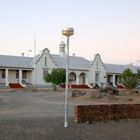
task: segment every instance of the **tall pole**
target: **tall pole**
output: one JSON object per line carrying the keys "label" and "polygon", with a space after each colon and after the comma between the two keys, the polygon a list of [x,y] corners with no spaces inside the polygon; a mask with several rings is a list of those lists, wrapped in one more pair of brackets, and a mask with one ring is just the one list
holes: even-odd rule
{"label": "tall pole", "polygon": [[64,122],[64,126],[65,128],[68,127],[68,92],[69,78],[68,79],[69,75],[69,37],[73,35],[74,33],[74,28],[68,27],[62,29],[62,34],[67,37],[67,48],[66,63],[66,81],[65,86],[66,84],[65,91],[65,111]]}
{"label": "tall pole", "polygon": [[66,82],[65,95],[65,114],[64,123],[64,127],[68,127],[68,99],[67,101],[68,96],[68,92],[69,80],[68,75],[69,77],[69,37],[67,37],[67,53],[66,58],[67,56],[66,65]]}
{"label": "tall pole", "polygon": [[34,88],[36,85],[36,39],[34,35]]}

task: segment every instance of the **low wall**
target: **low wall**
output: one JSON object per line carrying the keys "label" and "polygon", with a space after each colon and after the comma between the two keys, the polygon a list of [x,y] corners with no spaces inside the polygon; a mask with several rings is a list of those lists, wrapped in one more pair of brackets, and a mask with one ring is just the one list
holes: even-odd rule
{"label": "low wall", "polygon": [[140,104],[104,104],[102,105],[79,105],[75,106],[75,121],[78,123],[87,122],[100,121],[122,119],[133,119],[140,118]]}

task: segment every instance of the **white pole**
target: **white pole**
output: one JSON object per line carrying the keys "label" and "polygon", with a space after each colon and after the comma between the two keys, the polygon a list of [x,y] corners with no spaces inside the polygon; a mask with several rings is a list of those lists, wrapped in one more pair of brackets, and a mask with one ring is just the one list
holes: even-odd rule
{"label": "white pole", "polygon": [[66,59],[67,57],[66,64],[66,82],[65,95],[65,112],[64,125],[65,128],[68,127],[68,90],[69,80],[68,75],[69,77],[69,36],[67,39],[67,54]]}
{"label": "white pole", "polygon": [[36,85],[36,39],[34,35],[34,88]]}
{"label": "white pole", "polygon": [[66,82],[65,86],[66,84],[65,91],[65,111],[64,122],[64,126],[65,128],[68,127],[68,92],[69,78],[69,37],[73,35],[74,33],[74,28],[68,27],[62,29],[62,34],[67,37],[67,49],[66,64]]}

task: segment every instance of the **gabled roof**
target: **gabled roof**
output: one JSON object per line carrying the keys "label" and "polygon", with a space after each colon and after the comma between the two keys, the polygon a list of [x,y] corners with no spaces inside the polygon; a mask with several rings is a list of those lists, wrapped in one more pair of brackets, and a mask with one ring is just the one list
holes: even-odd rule
{"label": "gabled roof", "polygon": [[105,66],[107,73],[118,73],[119,74],[123,72],[124,70],[129,68],[130,69],[135,73],[137,72],[137,67],[132,65],[125,65],[111,64],[105,64]]}
{"label": "gabled roof", "polygon": [[128,65],[124,65],[114,64],[104,64],[102,61],[100,54],[96,54],[94,60],[89,62],[89,64],[90,66],[97,61],[100,61],[102,63],[106,70],[106,73],[111,73],[109,74],[118,73],[119,74],[123,72],[124,70],[129,68],[130,69],[134,72],[132,73],[137,73],[137,67],[132,65],[133,64]]}
{"label": "gabled roof", "polygon": [[[33,57],[15,56],[4,55],[0,55],[0,67],[23,68],[33,68],[34,60],[34,58]],[[69,56],[69,69],[74,70],[89,70],[90,65],[94,62],[92,61],[90,61],[82,57],[76,56]],[[118,74],[122,73],[125,69],[129,68],[130,69],[135,73],[137,72],[137,67],[132,65],[127,65],[109,64],[104,64],[105,68],[107,73],[118,73]],[[58,68],[65,68],[66,66],[66,57],[63,57],[59,55],[49,53],[49,55],[55,64]],[[43,53],[35,56],[35,58],[36,62],[42,57]],[[101,55],[97,54],[96,57]],[[94,60],[95,62],[95,59]]]}
{"label": "gabled roof", "polygon": [[32,68],[31,64],[30,66],[30,62],[31,62],[33,58],[31,57],[16,56],[2,55],[0,55],[0,67],[10,67],[14,68],[12,67],[17,68],[17,67],[20,68]]}
{"label": "gabled roof", "polygon": [[[34,60],[34,58],[32,57],[15,56],[1,55],[0,55],[0,67],[4,67],[25,68],[33,68]],[[86,59],[82,57],[72,56],[70,56],[69,59],[69,69],[82,70],[88,70],[89,65],[89,61]],[[50,56],[53,60],[55,64],[56,64],[58,68],[65,68],[66,66],[66,57],[61,57],[60,55],[50,54]],[[40,55],[37,55],[35,58],[36,62],[40,57]]]}
{"label": "gabled roof", "polygon": [[[69,69],[82,70],[88,70],[89,65],[89,61],[86,59],[82,57],[74,56],[69,56]],[[59,55],[51,54],[51,56],[53,59],[58,68],[65,68],[66,66],[66,57],[62,57]]]}

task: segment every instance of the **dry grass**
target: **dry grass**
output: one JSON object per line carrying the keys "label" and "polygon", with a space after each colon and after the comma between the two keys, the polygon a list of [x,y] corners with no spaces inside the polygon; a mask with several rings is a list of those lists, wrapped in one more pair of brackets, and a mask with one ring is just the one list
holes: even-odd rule
{"label": "dry grass", "polygon": [[125,92],[122,92],[122,91],[118,94],[120,95],[115,95],[111,96],[104,93],[103,95],[98,98],[96,95],[97,93],[98,95],[97,90],[96,90],[91,93],[91,91],[88,91],[87,94],[83,95],[84,96],[74,97],[70,97],[70,101],[72,102],[79,103],[94,104],[101,104],[112,103],[110,104],[115,103],[121,104],[124,103],[122,104],[133,103],[140,103],[140,93],[133,93],[131,96]]}

